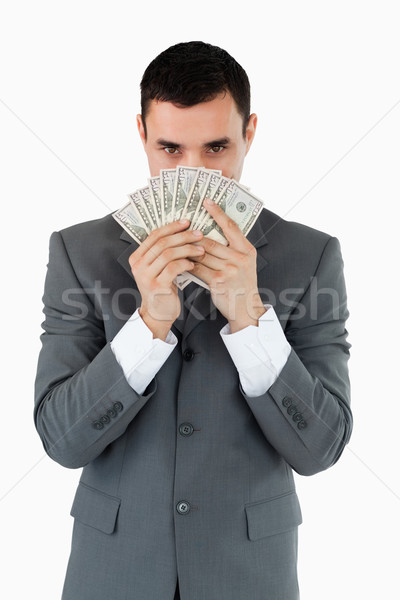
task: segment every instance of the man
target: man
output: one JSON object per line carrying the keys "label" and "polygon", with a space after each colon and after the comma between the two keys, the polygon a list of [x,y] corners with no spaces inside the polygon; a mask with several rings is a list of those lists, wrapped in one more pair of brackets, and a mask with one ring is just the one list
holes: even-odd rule
{"label": "man", "polygon": [[[301,517],[292,470],[304,475],[317,473],[336,463],[351,435],[352,421],[349,398],[346,290],[339,241],[327,234],[281,218],[264,208],[247,238],[217,205],[204,203],[207,211],[221,227],[229,243],[226,247],[195,232],[188,222],[175,221],[156,229],[139,247],[109,216],[52,234],[44,297],[44,331],[36,383],[35,423],[47,453],[66,468],[84,467],[71,512],[75,519],[71,553],[63,593],[63,600],[173,600],[292,600],[298,597],[297,568],[297,530]],[[228,53],[207,43],[191,42],[170,47],[150,64],[141,80],[142,112],[136,120],[152,175],[178,164],[218,169],[226,176],[238,180],[256,130],[257,116],[250,113],[250,89],[246,73]],[[209,285],[210,291],[191,283],[182,294],[173,281],[183,270],[194,273]]]}

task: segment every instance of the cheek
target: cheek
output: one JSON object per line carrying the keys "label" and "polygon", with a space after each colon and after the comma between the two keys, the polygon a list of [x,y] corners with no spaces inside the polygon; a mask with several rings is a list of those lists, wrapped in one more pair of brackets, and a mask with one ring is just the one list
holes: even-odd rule
{"label": "cheek", "polygon": [[169,167],[168,157],[167,155],[157,151],[151,151],[147,152],[147,156],[150,172],[152,177],[155,176],[159,176],[160,169]]}
{"label": "cheek", "polygon": [[227,177],[236,179],[239,177],[244,157],[238,151],[229,155],[230,156],[226,155],[218,161],[219,165],[214,167],[215,168],[222,170],[222,174]]}

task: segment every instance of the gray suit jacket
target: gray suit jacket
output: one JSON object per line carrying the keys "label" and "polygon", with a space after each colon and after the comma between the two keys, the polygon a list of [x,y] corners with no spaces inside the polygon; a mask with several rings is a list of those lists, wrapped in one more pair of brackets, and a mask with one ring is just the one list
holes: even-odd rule
{"label": "gray suit jacket", "polygon": [[35,424],[49,457],[68,468],[84,467],[71,511],[74,521],[71,553],[63,593],[63,600],[172,600],[178,575],[182,600],[293,600],[298,597],[297,572],[297,528],[302,519],[292,472],[310,476],[336,463],[350,437],[352,423],[347,365],[350,350],[345,323],[348,313],[339,240],[307,226],[284,220],[264,208],[248,238],[257,249],[258,284],[263,301],[272,303],[292,349],[281,375],[264,395],[248,398],[240,384],[238,373],[219,333],[227,320],[214,308],[208,291],[193,284],[182,295],[183,311],[172,327],[180,342],[141,396],[129,386],[111,350],[109,343],[141,302],[127,259],[137,246],[110,216],[53,233],[44,296],[45,322],[35,390]]}

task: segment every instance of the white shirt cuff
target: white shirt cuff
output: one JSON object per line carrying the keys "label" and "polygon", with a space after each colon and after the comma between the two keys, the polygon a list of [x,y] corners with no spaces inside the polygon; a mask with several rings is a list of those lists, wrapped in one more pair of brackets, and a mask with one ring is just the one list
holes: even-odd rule
{"label": "white shirt cuff", "polygon": [[177,338],[170,330],[165,341],[158,338],[153,338],[153,334],[144,322],[139,313],[139,309],[137,309],[124,325],[112,341],[110,345],[117,361],[121,367],[129,384],[138,394],[142,394],[174,349],[177,344]]}
{"label": "white shirt cuff", "polygon": [[290,353],[291,347],[286,338],[273,307],[269,304],[265,304],[266,312],[259,319],[257,327],[252,325],[232,334],[229,323],[221,329],[220,334],[231,357],[238,371],[243,391],[250,397],[263,395],[276,380],[286,363]]}

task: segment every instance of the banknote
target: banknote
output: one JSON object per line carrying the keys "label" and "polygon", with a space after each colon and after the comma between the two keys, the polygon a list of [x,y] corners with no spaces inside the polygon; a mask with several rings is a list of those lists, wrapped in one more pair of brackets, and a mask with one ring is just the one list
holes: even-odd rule
{"label": "banknote", "polygon": [[161,226],[161,215],[158,214],[158,210],[153,201],[151,197],[150,190],[148,186],[139,189],[130,196],[134,203],[141,203],[146,214],[147,219],[146,223],[149,222],[150,226],[150,231],[160,226]]}
{"label": "banknote", "polygon": [[[230,180],[228,184],[223,190],[215,201],[233,221],[235,221],[244,235],[247,236],[257,219],[263,207],[263,202],[234,180]],[[219,242],[225,245],[228,243],[224,234],[220,226],[213,220],[211,216],[207,216],[199,227],[204,236]]]}
{"label": "banknote", "polygon": [[187,199],[192,189],[194,180],[196,179],[199,169],[195,167],[187,167],[179,166],[176,168],[176,172],[173,196],[173,206],[172,210],[171,221],[181,219],[184,208],[186,208]]}
{"label": "banknote", "polygon": [[154,223],[148,212],[147,208],[144,203],[141,194],[137,191],[127,196],[131,199],[132,205],[140,217],[142,221],[147,232],[150,233],[154,228]]}
{"label": "banknote", "polygon": [[[148,186],[140,188],[128,195],[130,201],[112,214],[114,218],[132,237],[140,245],[151,232],[161,226],[183,218],[190,219],[189,229],[200,229],[205,237],[215,240],[224,245],[228,243],[222,230],[210,215],[202,203],[206,197],[212,198],[237,224],[246,237],[257,219],[263,207],[262,201],[250,192],[249,188],[234,180],[223,176],[221,171],[199,167],[191,167],[179,165],[174,169],[160,169],[160,175],[148,178]],[[175,283],[181,290],[192,281],[208,289],[208,285],[203,281],[189,272],[183,272],[174,279]]]}
{"label": "banknote", "polygon": [[[211,198],[216,204],[220,204],[220,200],[223,194],[227,189],[230,183],[236,180],[229,179],[225,177],[221,177],[217,189],[209,196],[204,196]],[[207,226],[215,222],[203,205],[201,212],[200,211],[197,220],[194,226],[194,228],[202,231]],[[241,184],[237,184],[246,190],[249,191],[249,188]]]}
{"label": "banknote", "polygon": [[114,218],[121,226],[124,230],[128,232],[135,241],[140,245],[147,237],[149,232],[147,230],[139,214],[131,201],[120,209],[113,213]]}
{"label": "banknote", "polygon": [[[222,176],[218,178],[218,181],[214,180],[214,184],[207,187],[203,196],[202,200],[207,197],[217,202],[218,198],[229,183],[230,179]],[[196,229],[200,227],[206,217],[207,218],[211,217],[203,205],[203,202],[201,201],[195,214],[192,229]]]}
{"label": "banknote", "polygon": [[161,201],[163,205],[163,224],[167,224],[172,222],[173,208],[173,198],[175,186],[176,169],[160,169],[160,179]]}
{"label": "banknote", "polygon": [[164,215],[162,199],[161,196],[160,179],[159,175],[148,179],[149,189],[152,201],[154,204],[155,209],[160,218],[160,224],[164,224]]}
{"label": "banknote", "polygon": [[194,224],[196,221],[198,212],[202,206],[202,203],[207,194],[210,193],[217,184],[221,176],[221,171],[211,170],[203,168],[200,168],[197,175],[183,211],[183,217],[189,219],[190,223],[190,229],[193,229]]}

